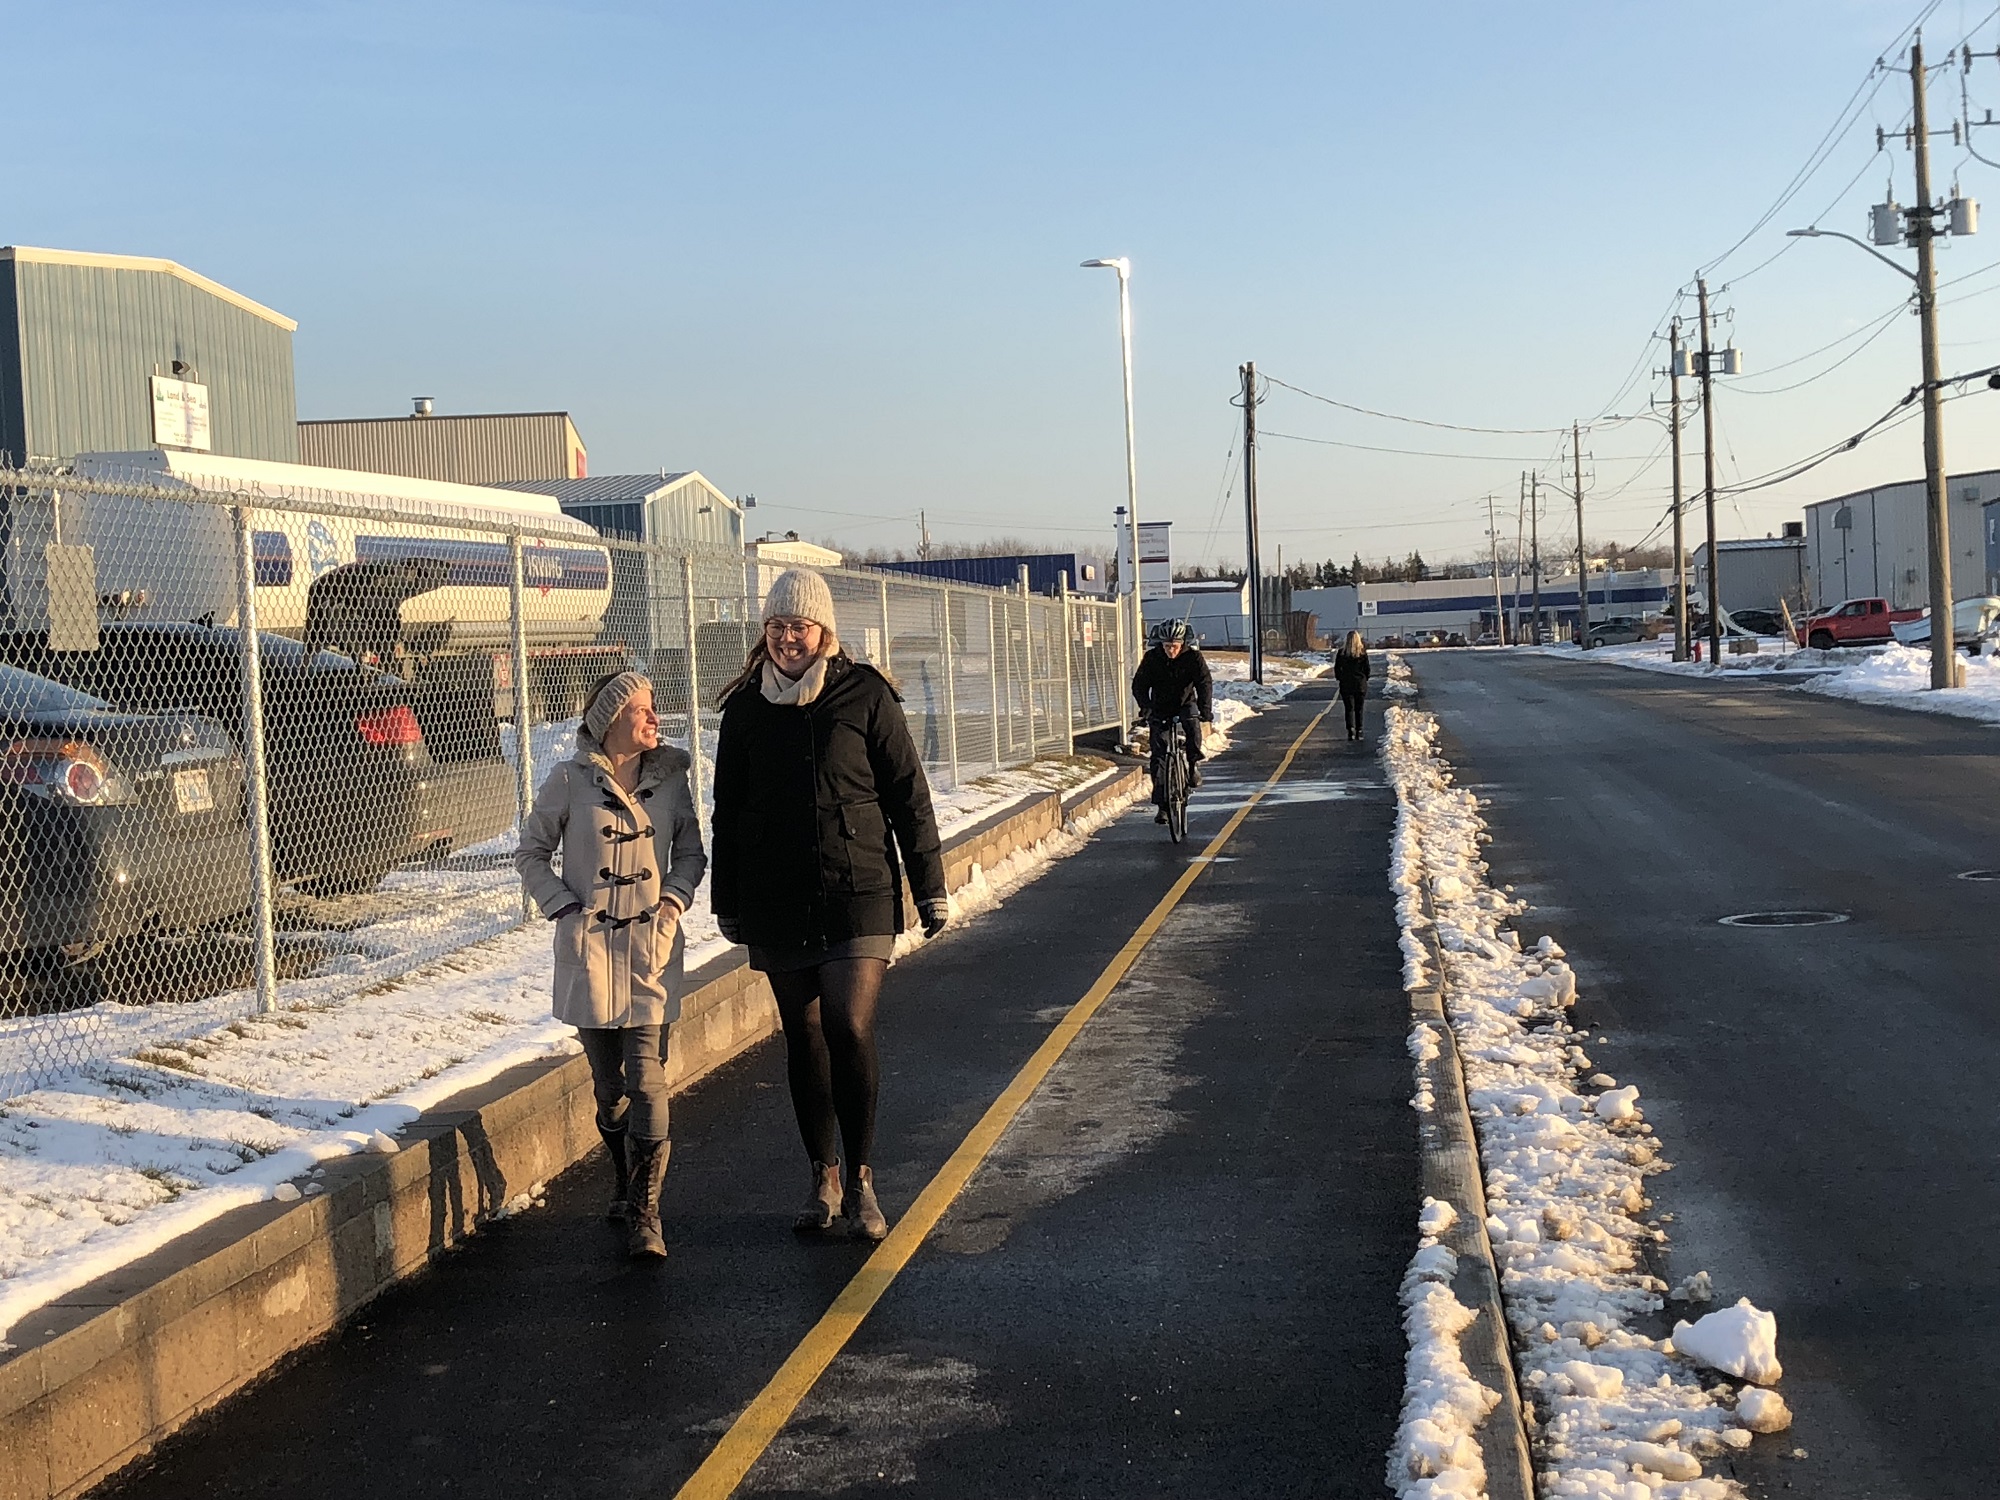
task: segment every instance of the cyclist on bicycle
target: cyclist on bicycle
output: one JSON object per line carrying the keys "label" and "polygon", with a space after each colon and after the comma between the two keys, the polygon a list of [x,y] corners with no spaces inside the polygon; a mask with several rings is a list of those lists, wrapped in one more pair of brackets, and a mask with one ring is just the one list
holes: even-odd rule
{"label": "cyclist on bicycle", "polygon": [[1185,620],[1170,620],[1160,628],[1158,643],[1146,652],[1133,678],[1132,690],[1142,716],[1148,724],[1153,751],[1151,767],[1158,823],[1168,820],[1162,792],[1159,750],[1166,737],[1158,731],[1175,718],[1181,720],[1191,788],[1202,785],[1198,762],[1203,759],[1202,743],[1213,720],[1212,674]]}

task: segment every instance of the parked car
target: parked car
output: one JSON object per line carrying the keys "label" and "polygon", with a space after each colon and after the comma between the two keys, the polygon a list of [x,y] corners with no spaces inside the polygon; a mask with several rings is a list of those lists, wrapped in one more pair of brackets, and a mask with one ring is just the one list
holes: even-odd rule
{"label": "parked car", "polygon": [[[1974,596],[1954,602],[1953,610],[1953,640],[1955,646],[1965,649],[1975,649],[2000,629],[2000,596]],[[1898,643],[1914,646],[1928,646],[1931,638],[1931,622],[1928,610],[1924,610],[1918,620],[1894,623],[1891,628]]]}
{"label": "parked car", "polygon": [[1785,631],[1781,616],[1777,610],[1744,609],[1725,612],[1724,621],[1735,625],[1740,632],[1761,637],[1783,637]]}
{"label": "parked car", "polygon": [[[516,794],[493,708],[490,658],[470,656],[461,679],[413,683],[326,650],[307,658],[302,644],[282,635],[259,635],[273,866],[278,879],[329,892],[372,888],[396,863],[487,839],[512,825]],[[192,710],[217,720],[241,749],[244,693],[239,631],[206,625],[113,623],[102,627],[100,649],[89,653],[48,651],[43,637],[0,635],[0,659],[42,673],[136,713]]]}
{"label": "parked car", "polygon": [[241,760],[221,723],[186,711],[155,715],[121,712],[107,702],[36,674],[0,664],[0,894],[0,953],[52,952],[76,960],[121,937],[199,928],[246,910],[250,899]]}
{"label": "parked car", "polygon": [[1595,647],[1653,639],[1658,632],[1650,628],[1647,621],[1637,616],[1614,616],[1592,624],[1589,630],[1589,645]]}
{"label": "parked car", "polygon": [[1893,626],[1897,623],[1917,620],[1923,615],[1921,610],[1891,610],[1887,600],[1882,598],[1863,598],[1844,601],[1799,623],[1797,637],[1800,644],[1823,650],[1843,646],[1887,643],[1893,639]]}

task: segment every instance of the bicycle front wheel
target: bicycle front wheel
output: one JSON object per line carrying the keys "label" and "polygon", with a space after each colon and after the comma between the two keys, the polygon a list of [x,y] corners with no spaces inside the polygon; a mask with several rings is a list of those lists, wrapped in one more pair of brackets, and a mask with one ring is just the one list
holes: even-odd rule
{"label": "bicycle front wheel", "polygon": [[1184,841],[1187,833],[1187,803],[1189,794],[1188,775],[1184,754],[1176,746],[1176,753],[1166,772],[1166,798],[1169,834],[1172,841],[1177,844]]}

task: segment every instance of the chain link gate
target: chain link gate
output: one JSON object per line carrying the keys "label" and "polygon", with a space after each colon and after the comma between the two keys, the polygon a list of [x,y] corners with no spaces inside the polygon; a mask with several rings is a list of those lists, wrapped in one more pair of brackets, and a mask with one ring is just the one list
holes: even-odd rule
{"label": "chain link gate", "polygon": [[[550,766],[574,753],[579,706],[595,679],[631,665],[653,677],[664,739],[689,750],[703,822],[710,804],[718,693],[741,669],[760,624],[755,570],[737,551],[648,545],[605,537],[524,494],[519,511],[468,509],[288,488],[281,494],[162,479],[157,472],[34,467],[0,474],[0,1101],[58,1076],[271,1010],[334,1004],[518,926],[527,915],[512,862],[520,814]],[[931,777],[945,787],[1072,747],[1076,734],[1119,725],[1127,669],[1114,606],[865,571],[828,570],[843,645],[895,681]]]}

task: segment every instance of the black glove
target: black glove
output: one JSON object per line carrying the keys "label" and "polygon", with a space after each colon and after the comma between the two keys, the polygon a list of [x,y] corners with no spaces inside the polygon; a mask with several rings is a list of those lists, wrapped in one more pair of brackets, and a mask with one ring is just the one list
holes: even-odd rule
{"label": "black glove", "polygon": [[919,908],[923,933],[927,939],[937,936],[948,924],[950,916],[948,899],[935,899],[921,902]]}
{"label": "black glove", "polygon": [[575,901],[571,901],[551,916],[550,920],[559,921],[584,909],[582,903]]}
{"label": "black glove", "polygon": [[742,941],[740,925],[735,918],[717,915],[716,920],[721,936],[727,941],[733,944],[740,944]]}

